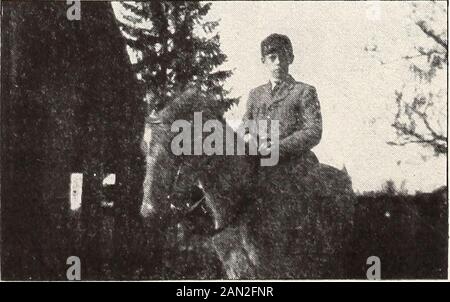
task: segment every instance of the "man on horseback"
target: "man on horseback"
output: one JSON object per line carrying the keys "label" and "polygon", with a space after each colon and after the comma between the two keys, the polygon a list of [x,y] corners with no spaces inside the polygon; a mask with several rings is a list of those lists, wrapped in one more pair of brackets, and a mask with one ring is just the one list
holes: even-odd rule
{"label": "man on horseback", "polygon": [[[176,120],[195,121],[195,113],[201,112],[205,120],[219,120],[226,126],[222,116],[225,109],[222,94],[206,93],[195,79],[209,79],[210,69],[198,69],[202,76],[184,73],[186,62],[184,55],[195,55],[195,49],[179,49],[162,53],[167,48],[155,47],[161,38],[169,44],[170,35],[159,38],[154,21],[164,27],[166,23],[159,20],[172,2],[111,2],[121,33],[127,41],[127,51],[137,71],[136,78],[149,86],[145,100],[149,105],[141,145],[145,161],[145,174],[140,211],[145,237],[143,244],[148,248],[150,274],[156,278],[164,276],[163,261],[167,244],[166,235],[168,228],[183,219],[195,221],[194,227],[212,238],[212,244],[228,278],[233,279],[291,278],[332,276],[327,272],[339,270],[328,268],[317,254],[328,255],[330,259],[336,258],[336,246],[346,244],[340,240],[346,232],[342,226],[352,212],[345,207],[352,193],[350,178],[331,166],[322,165],[317,170],[318,160],[310,150],[319,143],[322,131],[320,108],[314,87],[294,80],[288,71],[294,57],[291,43],[288,37],[276,34],[271,35],[261,43],[262,61],[269,73],[269,82],[251,91],[244,120],[263,121],[249,124],[266,125],[269,120],[269,129],[251,129],[249,137],[257,138],[260,156],[228,156],[224,155],[176,156],[171,148],[175,135],[170,128]],[[177,77],[173,87],[167,90],[168,60],[174,60],[173,54],[183,55],[177,64],[181,64],[182,77]],[[241,132],[227,136],[236,138],[235,146],[244,145]],[[275,166],[266,166],[261,162],[268,157],[277,159]],[[170,12],[183,12],[177,7]],[[316,197],[310,192],[321,192]]]}
{"label": "man on horseback", "polygon": [[[317,162],[316,156],[309,150],[320,142],[322,130],[322,122],[319,102],[317,97],[316,90],[313,86],[297,81],[289,74],[289,66],[294,60],[293,50],[291,42],[287,36],[273,33],[261,42],[261,60],[269,75],[269,82],[254,89],[250,93],[245,114],[242,120],[280,120],[280,126],[280,152],[284,159],[305,158],[312,163]],[[271,148],[267,144],[260,146],[260,151]]]}
{"label": "man on horseback", "polygon": [[[250,227],[254,232],[253,237],[258,248],[259,269],[258,278],[297,278],[302,277],[297,271],[305,271],[303,255],[300,246],[308,246],[303,243],[297,243],[302,226],[307,218],[308,203],[313,202],[311,194],[314,190],[311,183],[307,181],[308,172],[318,166],[318,161],[311,149],[320,142],[322,131],[322,121],[319,103],[316,90],[313,86],[297,81],[289,74],[289,65],[294,61],[294,56],[291,41],[286,35],[272,34],[261,42],[261,60],[268,73],[269,82],[250,91],[247,108],[243,121],[253,120],[257,122],[261,120],[267,120],[270,129],[270,121],[279,120],[279,161],[278,165],[266,167],[260,167],[258,174],[258,184],[264,198],[259,198],[255,208],[255,217]],[[247,135],[252,139],[259,139],[259,151],[261,155],[267,155],[274,146],[263,137],[265,130],[254,129]]]}

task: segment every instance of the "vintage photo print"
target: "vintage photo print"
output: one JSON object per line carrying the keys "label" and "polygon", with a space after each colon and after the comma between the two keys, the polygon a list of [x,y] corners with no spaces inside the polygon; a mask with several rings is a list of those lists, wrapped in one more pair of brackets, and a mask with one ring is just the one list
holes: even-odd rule
{"label": "vintage photo print", "polygon": [[[403,280],[448,279],[448,40],[448,2],[442,1],[1,1],[1,280],[17,280]],[[207,296],[210,292],[181,290],[180,296]],[[270,288],[257,288],[253,295],[270,295]]]}

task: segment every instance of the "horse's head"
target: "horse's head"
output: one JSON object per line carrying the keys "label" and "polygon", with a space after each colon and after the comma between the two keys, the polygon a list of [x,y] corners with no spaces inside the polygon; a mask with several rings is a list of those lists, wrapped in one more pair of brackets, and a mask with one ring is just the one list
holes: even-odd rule
{"label": "horse's head", "polygon": [[[172,123],[178,120],[193,121],[194,112],[202,112],[203,117],[207,119],[216,119],[234,136],[233,140],[237,139],[234,132],[226,124],[222,116],[220,100],[200,91],[194,88],[188,88],[166,105],[164,109],[160,111],[157,118],[148,120],[144,137],[147,141],[145,151],[147,162],[144,186],[144,198],[141,209],[142,217],[157,217],[165,221],[172,221],[173,213],[186,214],[192,216],[196,213],[203,213],[212,218],[215,229],[221,228],[229,222],[230,212],[238,209],[237,204],[241,202],[244,197],[242,192],[248,188],[248,182],[252,180],[253,166],[245,156],[205,155],[187,156],[175,156],[171,149],[171,142],[177,133],[170,132]],[[201,199],[206,202],[195,203]]]}
{"label": "horse's head", "polygon": [[145,218],[157,218],[166,221],[178,209],[183,208],[180,199],[189,202],[189,197],[192,193],[193,185],[196,184],[195,177],[195,169],[191,168],[204,158],[199,157],[175,156],[171,149],[171,142],[176,134],[170,130],[172,123],[178,120],[192,121],[194,112],[205,112],[207,116],[212,116],[215,111],[214,107],[216,100],[201,92],[197,89],[192,87],[185,90],[177,96],[172,99],[160,112],[147,115],[145,130],[141,146],[146,158],[146,174],[144,182],[144,190],[143,202],[141,206],[141,215]]}

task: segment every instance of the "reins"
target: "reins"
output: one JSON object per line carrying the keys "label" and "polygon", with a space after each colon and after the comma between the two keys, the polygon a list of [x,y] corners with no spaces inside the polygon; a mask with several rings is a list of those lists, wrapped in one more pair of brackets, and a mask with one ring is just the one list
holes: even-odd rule
{"label": "reins", "polygon": [[[175,158],[177,170],[175,177],[171,183],[168,194],[165,199],[171,204],[169,206],[171,211],[175,218],[174,224],[179,222],[196,209],[204,202],[206,201],[207,197],[203,190],[202,186],[201,188],[203,193],[203,197],[190,204],[190,202],[185,202],[183,207],[177,206],[175,198],[176,190],[181,175],[184,164],[183,159]],[[146,118],[146,123],[153,125],[163,125],[165,124],[159,117],[155,112],[152,112],[149,117]],[[170,155],[171,150],[167,150],[167,146],[163,146]],[[217,233],[220,230],[216,230]]]}

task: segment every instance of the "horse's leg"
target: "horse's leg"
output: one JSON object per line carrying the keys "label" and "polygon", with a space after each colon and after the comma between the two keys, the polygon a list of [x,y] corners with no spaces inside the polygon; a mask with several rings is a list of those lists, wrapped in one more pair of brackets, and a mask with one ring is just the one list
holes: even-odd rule
{"label": "horse's leg", "polygon": [[214,235],[212,240],[216,252],[223,265],[228,279],[255,279],[257,276],[257,269],[259,261],[258,251],[249,236],[248,227],[246,223],[243,223],[239,225],[226,228],[218,234]]}
{"label": "horse's leg", "polygon": [[216,253],[221,261],[228,279],[254,279],[258,278],[258,272],[260,265],[260,251],[255,244],[254,235],[250,229],[249,222],[252,218],[256,198],[254,185],[256,172],[256,162],[253,157],[241,156],[225,157],[227,156],[217,156],[212,158],[208,162],[210,171],[218,171],[215,173],[206,173],[203,177],[205,182],[205,186],[209,199],[207,205],[211,208],[216,220],[216,228],[224,228],[220,232],[213,236],[212,240]]}
{"label": "horse's leg", "polygon": [[[223,156],[214,156],[206,158],[201,164],[203,170],[199,175],[199,179],[205,198],[205,204],[209,209],[214,219],[214,230],[221,230],[213,236],[212,241],[215,250],[218,257],[222,263],[228,279],[254,279],[256,276],[255,266],[258,261],[257,252],[249,236],[247,222],[242,220],[248,216],[242,214],[247,211],[245,204],[251,202],[241,193],[244,191],[242,187],[248,177],[242,173],[237,174],[239,165],[234,158],[227,159]],[[201,166],[198,162],[196,166]],[[244,189],[249,189],[246,185]],[[243,166],[243,161],[240,166]]]}
{"label": "horse's leg", "polygon": [[176,172],[174,160],[170,156],[164,146],[168,137],[163,125],[157,124],[146,125],[142,148],[146,158],[146,166],[145,177],[143,187],[143,198],[140,210],[140,214],[142,221],[145,240],[145,247],[148,252],[146,264],[150,278],[162,278],[164,274],[163,265],[163,260],[167,245],[166,238],[166,232],[170,217],[170,203],[167,199],[167,195],[172,181]]}

